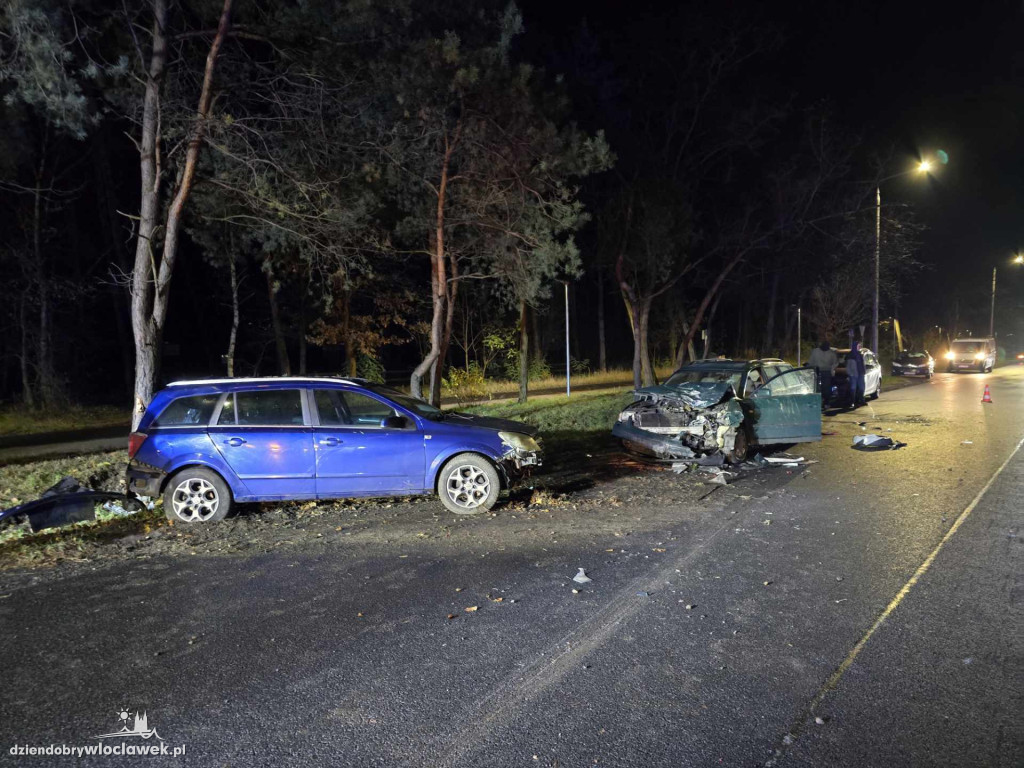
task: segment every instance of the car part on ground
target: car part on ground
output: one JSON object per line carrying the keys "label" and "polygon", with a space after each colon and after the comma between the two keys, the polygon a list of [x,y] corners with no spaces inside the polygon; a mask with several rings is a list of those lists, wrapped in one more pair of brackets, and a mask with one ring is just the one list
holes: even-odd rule
{"label": "car part on ground", "polygon": [[873,434],[865,434],[853,436],[853,448],[864,451],[897,450],[908,444],[894,440],[890,437]]}
{"label": "car part on ground", "polygon": [[55,485],[43,492],[39,499],[0,511],[0,521],[26,516],[32,531],[36,532],[46,529],[79,522],[95,520],[95,507],[100,502],[113,502],[135,508],[135,512],[144,510],[148,505],[138,498],[134,498],[122,493],[91,490],[73,477],[64,477]]}

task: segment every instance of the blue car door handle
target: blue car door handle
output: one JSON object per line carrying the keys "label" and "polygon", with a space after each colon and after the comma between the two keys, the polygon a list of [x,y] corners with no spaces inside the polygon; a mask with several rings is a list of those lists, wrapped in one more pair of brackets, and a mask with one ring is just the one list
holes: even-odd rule
{"label": "blue car door handle", "polygon": [[228,445],[236,447],[248,442],[244,439],[239,437],[233,437],[223,442]]}
{"label": "blue car door handle", "polygon": [[325,446],[336,446],[344,442],[335,437],[325,437],[319,441],[319,444]]}

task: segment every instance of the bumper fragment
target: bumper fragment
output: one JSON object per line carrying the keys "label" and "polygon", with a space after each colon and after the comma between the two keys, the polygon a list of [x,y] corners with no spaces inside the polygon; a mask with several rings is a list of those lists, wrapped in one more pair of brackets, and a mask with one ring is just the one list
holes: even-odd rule
{"label": "bumper fragment", "polygon": [[162,483],[167,473],[155,468],[132,463],[128,465],[126,472],[126,487],[129,496],[156,498],[160,496]]}

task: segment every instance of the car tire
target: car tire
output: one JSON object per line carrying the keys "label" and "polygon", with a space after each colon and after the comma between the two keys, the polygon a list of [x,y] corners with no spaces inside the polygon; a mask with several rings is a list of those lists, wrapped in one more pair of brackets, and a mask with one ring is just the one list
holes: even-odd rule
{"label": "car tire", "polygon": [[501,489],[501,481],[497,470],[491,460],[479,453],[461,453],[448,460],[442,467],[438,475],[437,490],[438,496],[444,506],[454,514],[469,515],[489,511],[497,502]]}
{"label": "car tire", "polygon": [[732,451],[725,454],[726,461],[731,464],[739,464],[746,460],[749,450],[750,442],[747,430],[743,424],[738,427],[734,443],[734,447]]}
{"label": "car tire", "polygon": [[221,521],[227,517],[233,505],[231,491],[219,474],[205,467],[186,467],[170,477],[164,489],[163,500],[165,514],[168,519],[177,523],[192,525]]}

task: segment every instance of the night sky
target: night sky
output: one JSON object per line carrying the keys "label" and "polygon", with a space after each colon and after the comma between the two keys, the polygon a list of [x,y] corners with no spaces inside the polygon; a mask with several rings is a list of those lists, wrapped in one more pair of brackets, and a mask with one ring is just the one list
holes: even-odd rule
{"label": "night sky", "polygon": [[[905,298],[903,315],[917,327],[948,321],[946,298],[958,295],[966,306],[984,306],[986,321],[992,267],[1000,266],[999,317],[1024,305],[1024,269],[1008,265],[1013,254],[1024,247],[1019,215],[1024,203],[1024,132],[1021,127],[1024,98],[1024,13],[1020,2],[988,1],[966,4],[862,1],[857,3],[837,2],[715,3],[716,12],[739,23],[756,23],[776,28],[785,42],[759,65],[760,80],[782,97],[791,96],[795,107],[827,103],[849,132],[859,136],[865,154],[893,155],[887,171],[892,174],[912,167],[920,157],[933,158],[939,149],[948,153],[949,162],[928,179],[912,174],[883,184],[883,202],[910,202],[928,227],[919,258],[928,265],[915,291]],[[523,4],[528,35],[539,31],[556,47],[583,22],[619,56],[656,56],[658,45],[671,45],[662,32],[667,17],[679,3],[562,1],[556,4],[526,0]],[[1019,313],[996,323],[1008,331]]]}

